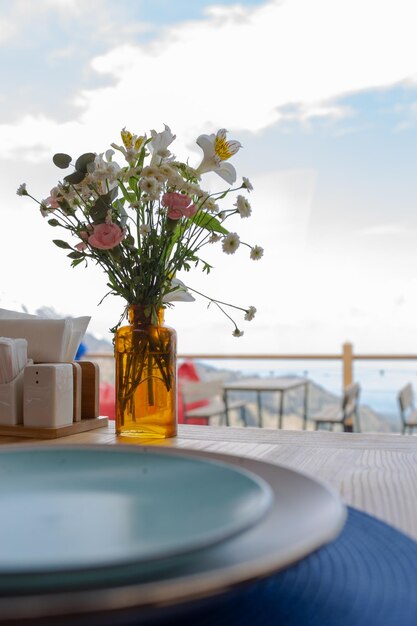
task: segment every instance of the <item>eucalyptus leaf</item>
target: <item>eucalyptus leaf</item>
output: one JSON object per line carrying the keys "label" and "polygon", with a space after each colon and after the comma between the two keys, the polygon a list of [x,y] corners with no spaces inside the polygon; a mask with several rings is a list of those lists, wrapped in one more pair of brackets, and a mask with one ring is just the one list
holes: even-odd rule
{"label": "eucalyptus leaf", "polygon": [[112,207],[109,201],[108,194],[101,196],[97,199],[95,203],[90,209],[90,215],[94,223],[99,223],[100,221],[104,221],[106,217],[108,212]]}
{"label": "eucalyptus leaf", "polygon": [[53,156],[53,161],[55,165],[61,169],[67,169],[73,158],[69,155],[64,153],[58,153]]}
{"label": "eucalyptus leaf", "polygon": [[70,245],[66,242],[61,240],[53,240],[53,243],[58,247],[64,249],[72,249]]}
{"label": "eucalyptus leaf", "polygon": [[112,201],[112,192],[110,191],[106,193],[99,196],[99,197],[102,201],[108,203],[106,204],[110,205]]}
{"label": "eucalyptus leaf", "polygon": [[71,184],[77,184],[83,181],[86,175],[87,174],[80,171],[76,171],[71,174],[68,175],[63,179],[67,182]]}
{"label": "eucalyptus leaf", "polygon": [[86,153],[84,154],[83,154],[79,157],[78,158],[75,163],[75,169],[80,172],[87,173],[87,168],[88,164],[94,161],[96,156],[94,153]]}
{"label": "eucalyptus leaf", "polygon": [[108,193],[112,201],[116,199],[118,195],[118,187],[116,186],[112,188]]}
{"label": "eucalyptus leaf", "polygon": [[53,227],[59,226],[60,224],[58,220],[54,219],[49,219],[48,222],[49,225]]}

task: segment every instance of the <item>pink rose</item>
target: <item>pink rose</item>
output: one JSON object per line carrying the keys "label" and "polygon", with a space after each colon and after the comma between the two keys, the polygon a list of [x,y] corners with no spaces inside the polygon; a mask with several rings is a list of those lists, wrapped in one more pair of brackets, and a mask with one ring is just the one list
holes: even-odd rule
{"label": "pink rose", "polygon": [[75,244],[75,248],[80,252],[84,252],[87,247],[87,244],[85,242],[81,242],[76,245]]}
{"label": "pink rose", "polygon": [[104,223],[93,226],[93,232],[88,239],[88,243],[93,247],[104,250],[111,249],[119,245],[125,236],[125,231],[115,224],[112,223],[108,224]]}
{"label": "pink rose", "polygon": [[192,199],[188,195],[175,192],[164,193],[162,197],[162,203],[168,210],[167,214],[168,218],[175,220],[185,217],[189,218],[195,215],[197,209],[193,203],[192,205]]}

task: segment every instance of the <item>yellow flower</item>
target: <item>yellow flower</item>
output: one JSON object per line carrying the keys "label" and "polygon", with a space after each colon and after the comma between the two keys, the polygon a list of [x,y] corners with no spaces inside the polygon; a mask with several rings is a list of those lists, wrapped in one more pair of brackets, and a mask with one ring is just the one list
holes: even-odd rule
{"label": "yellow flower", "polygon": [[121,132],[121,137],[124,145],[127,150],[133,149],[137,153],[140,149],[145,139],[145,136],[139,136],[133,135],[128,131],[124,127]]}
{"label": "yellow flower", "polygon": [[240,142],[236,141],[226,141],[226,135],[227,131],[224,129],[220,129],[217,133],[214,140],[214,149],[215,153],[221,161],[227,160],[237,152],[241,146]]}

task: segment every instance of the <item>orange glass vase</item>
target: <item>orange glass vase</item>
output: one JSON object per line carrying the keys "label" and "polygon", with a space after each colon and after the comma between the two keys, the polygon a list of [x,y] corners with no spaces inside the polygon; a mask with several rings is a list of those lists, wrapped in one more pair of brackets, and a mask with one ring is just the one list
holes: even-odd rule
{"label": "orange glass vase", "polygon": [[121,327],[115,333],[116,410],[116,434],[127,437],[147,439],[175,437],[177,430],[177,395],[176,372],[176,331],[164,325],[164,309],[158,309],[158,323],[152,323],[146,307],[131,304],[128,310],[129,325]]}

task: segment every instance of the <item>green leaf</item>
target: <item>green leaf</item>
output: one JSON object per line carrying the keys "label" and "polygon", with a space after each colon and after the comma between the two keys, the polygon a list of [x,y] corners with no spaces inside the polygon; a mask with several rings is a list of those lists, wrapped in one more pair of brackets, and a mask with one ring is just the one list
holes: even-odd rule
{"label": "green leaf", "polygon": [[99,196],[94,205],[90,209],[90,215],[95,223],[99,223],[100,221],[104,221],[106,217],[108,212],[112,207],[109,196],[109,194],[104,194],[106,195]]}
{"label": "green leaf", "polygon": [[72,157],[67,154],[63,153],[58,153],[53,156],[53,161],[55,165],[61,169],[65,169],[68,168],[69,164],[71,163]]}
{"label": "green leaf", "polygon": [[137,192],[138,181],[136,178],[132,177],[130,177],[129,180],[129,187],[135,192]]}
{"label": "green leaf", "polygon": [[128,201],[129,203],[133,203],[137,201],[137,197],[135,193],[127,191],[127,190],[122,187],[121,189],[124,199]]}
{"label": "green leaf", "polygon": [[64,249],[72,249],[70,245],[64,241],[60,240],[53,240],[53,243],[58,247]]}
{"label": "green leaf", "polygon": [[228,234],[229,231],[222,226],[218,219],[211,214],[203,211],[199,211],[190,221],[200,227],[205,229],[223,234]]}
{"label": "green leaf", "polygon": [[48,224],[54,227],[59,226],[60,224],[58,220],[54,219],[50,219],[49,221],[48,219]]}
{"label": "green leaf", "polygon": [[86,174],[88,170],[88,164],[94,161],[96,156],[94,153],[86,153],[84,154],[83,154],[79,157],[78,158],[75,163],[75,169],[78,171]]}
{"label": "green leaf", "polygon": [[72,261],[71,265],[72,267],[76,267],[78,265],[83,262],[83,258],[78,258],[80,259],[76,259]]}
{"label": "green leaf", "polygon": [[71,184],[77,184],[83,181],[86,175],[86,173],[80,171],[76,171],[63,178],[65,181]]}
{"label": "green leaf", "polygon": [[130,234],[127,236],[126,236],[123,242],[124,244],[133,247],[135,243],[134,237]]}
{"label": "green leaf", "polygon": [[75,259],[80,259],[84,258],[84,255],[82,253],[74,251],[67,255],[68,258]]}

